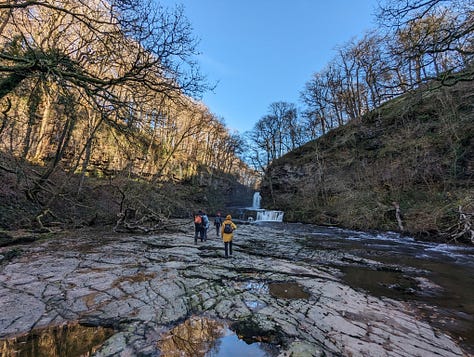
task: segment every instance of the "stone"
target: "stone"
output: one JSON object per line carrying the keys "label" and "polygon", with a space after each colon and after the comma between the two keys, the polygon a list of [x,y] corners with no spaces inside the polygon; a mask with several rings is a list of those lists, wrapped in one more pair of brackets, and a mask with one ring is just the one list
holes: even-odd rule
{"label": "stone", "polygon": [[[192,241],[193,226],[189,224],[189,234],[167,232],[150,236],[105,235],[98,240],[98,234],[82,236],[78,233],[73,236],[40,241],[24,247],[22,255],[0,266],[0,302],[3,311],[0,320],[0,339],[27,332],[38,323],[42,325],[54,324],[67,320],[94,325],[113,326],[117,332],[96,352],[96,356],[135,355],[151,356],[158,354],[157,347],[161,335],[194,314],[227,321],[233,326],[252,331],[250,338],[262,338],[279,347],[280,356],[310,356],[369,355],[386,356],[411,355],[461,357],[464,353],[454,340],[421,320],[405,303],[388,299],[377,298],[351,288],[341,281],[337,270],[321,264],[338,261],[347,266],[348,256],[329,251],[313,251],[303,258],[300,240],[283,235],[277,228],[254,225],[240,225],[235,235],[234,246],[238,258],[222,259],[223,243],[213,238],[196,247]],[[299,294],[271,295],[269,283],[288,283],[288,288],[298,285]]]}

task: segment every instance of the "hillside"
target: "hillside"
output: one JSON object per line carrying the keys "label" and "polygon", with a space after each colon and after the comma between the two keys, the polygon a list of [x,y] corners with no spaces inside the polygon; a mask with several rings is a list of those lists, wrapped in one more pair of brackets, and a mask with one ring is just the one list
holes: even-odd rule
{"label": "hillside", "polygon": [[83,180],[80,174],[72,175],[66,171],[56,170],[33,201],[30,193],[32,185],[38,178],[38,174],[43,168],[0,152],[0,239],[11,230],[32,230],[38,232],[46,232],[89,226],[113,228],[118,231],[145,232],[166,228],[168,218],[188,218],[191,223],[193,213],[202,208],[212,214],[230,205],[247,205],[251,200],[253,190],[238,182],[238,177],[220,172],[203,172],[186,180],[163,181],[152,183],[129,176],[125,173],[119,173],[112,177],[87,177]]}
{"label": "hillside", "polygon": [[434,88],[423,88],[390,101],[359,119],[348,123],[274,161],[268,168],[261,186],[262,203],[265,208],[285,210],[285,220],[319,224],[337,225],[355,229],[397,230],[422,238],[450,241],[472,242],[472,231],[466,227],[471,224],[474,204],[474,82],[460,82],[450,87]]}

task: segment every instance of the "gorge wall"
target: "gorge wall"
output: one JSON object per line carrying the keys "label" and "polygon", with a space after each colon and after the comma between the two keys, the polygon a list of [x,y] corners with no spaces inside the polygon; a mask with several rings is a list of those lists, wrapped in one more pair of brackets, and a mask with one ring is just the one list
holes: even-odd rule
{"label": "gorge wall", "polygon": [[[261,185],[262,206],[266,208],[284,210],[286,220],[310,223],[336,225],[357,229],[374,229],[403,231],[421,237],[450,239],[462,232],[459,209],[471,220],[474,209],[474,112],[474,82],[460,82],[450,87],[429,87],[406,94],[388,102],[357,120],[348,123],[274,161],[267,169]],[[470,241],[470,232],[465,233],[455,239]]]}

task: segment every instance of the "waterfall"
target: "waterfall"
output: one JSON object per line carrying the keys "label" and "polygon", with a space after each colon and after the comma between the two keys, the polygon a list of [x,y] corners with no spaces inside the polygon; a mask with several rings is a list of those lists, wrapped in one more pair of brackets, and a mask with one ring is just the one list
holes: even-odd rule
{"label": "waterfall", "polygon": [[253,196],[253,201],[252,208],[256,210],[260,209],[260,206],[261,196],[259,192],[255,192]]}
{"label": "waterfall", "polygon": [[[254,192],[253,198],[252,207],[247,208],[256,212],[256,216],[255,221],[258,222],[283,222],[284,211],[269,210],[261,209],[261,197],[260,192]],[[255,216],[248,218],[253,221]]]}
{"label": "waterfall", "polygon": [[257,212],[257,217],[256,221],[264,221],[279,222],[283,222],[284,211],[283,213],[283,211],[263,210],[265,211],[261,211]]}

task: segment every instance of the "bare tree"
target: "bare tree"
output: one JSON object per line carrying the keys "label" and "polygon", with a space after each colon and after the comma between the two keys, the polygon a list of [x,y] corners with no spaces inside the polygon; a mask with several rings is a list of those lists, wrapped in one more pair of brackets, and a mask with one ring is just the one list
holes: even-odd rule
{"label": "bare tree", "polygon": [[250,147],[250,152],[248,159],[257,170],[263,171],[272,161],[282,156],[289,151],[294,149],[304,143],[307,138],[304,134],[305,130],[304,123],[299,120],[295,104],[284,102],[274,102],[269,107],[269,112],[258,121],[251,132],[247,133],[247,137]]}
{"label": "bare tree", "polygon": [[307,120],[307,126],[312,138],[325,133],[330,129],[342,125],[349,120],[359,118],[367,111],[377,107],[383,102],[434,79],[443,85],[450,85],[462,80],[474,80],[474,11],[471,1],[453,0],[422,0],[394,1],[381,1],[379,18],[384,24],[385,31],[373,31],[367,34],[360,40],[354,40],[338,48],[338,54],[323,71],[314,74],[301,93],[301,97],[306,106],[303,113]]}
{"label": "bare tree", "polygon": [[[407,55],[410,74],[414,74],[413,81],[418,84],[425,79],[439,79],[441,83],[449,85],[461,80],[474,80],[474,72],[472,62],[474,58],[474,9],[470,0],[412,0],[402,1],[387,0],[381,2],[378,17],[380,23],[390,28],[399,39],[403,50]],[[433,74],[422,73],[427,67],[427,60],[434,68]],[[439,67],[442,59],[444,68]],[[462,70],[462,75],[458,74]]]}
{"label": "bare tree", "polygon": [[[181,8],[176,8],[172,11],[153,5],[152,1],[124,0],[103,1],[65,0],[61,1],[1,1],[0,54],[0,99],[10,94],[21,85],[25,89],[30,90],[28,109],[28,119],[23,137],[23,156],[38,157],[38,152],[31,152],[34,137],[45,131],[41,126],[47,122],[46,116],[39,120],[38,114],[44,100],[58,100],[53,105],[59,117],[64,119],[55,130],[59,134],[51,168],[46,170],[41,178],[45,180],[62,158],[75,127],[82,118],[78,111],[83,102],[99,113],[100,121],[128,134],[132,133],[131,127],[140,119],[130,114],[130,109],[158,94],[173,98],[179,97],[186,93],[199,94],[206,86],[199,75],[193,56],[196,52],[196,41],[191,35],[191,30]],[[55,87],[60,96],[48,97],[43,88]],[[92,143],[88,138],[83,144],[85,148]]]}
{"label": "bare tree", "polygon": [[304,104],[306,104],[307,108],[303,113],[307,120],[306,126],[310,134],[308,138],[310,140],[314,139],[321,135],[324,135],[327,131],[328,127],[329,107],[328,109],[329,101],[329,90],[323,74],[319,72],[320,73],[314,73],[310,81],[306,82],[304,90],[299,94]]}

